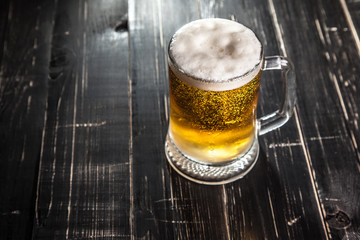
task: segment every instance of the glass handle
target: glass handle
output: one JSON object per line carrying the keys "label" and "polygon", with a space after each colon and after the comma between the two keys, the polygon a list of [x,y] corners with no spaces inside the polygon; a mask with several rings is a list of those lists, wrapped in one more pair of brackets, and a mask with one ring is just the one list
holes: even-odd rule
{"label": "glass handle", "polygon": [[265,134],[275,129],[280,127],[286,123],[293,114],[293,109],[295,105],[296,101],[296,93],[295,89],[296,87],[294,67],[290,60],[284,57],[280,56],[270,56],[265,58],[265,62],[262,71],[275,70],[281,70],[282,81],[283,95],[282,101],[280,107],[280,109],[270,114],[264,116],[259,119],[258,122],[259,135]]}

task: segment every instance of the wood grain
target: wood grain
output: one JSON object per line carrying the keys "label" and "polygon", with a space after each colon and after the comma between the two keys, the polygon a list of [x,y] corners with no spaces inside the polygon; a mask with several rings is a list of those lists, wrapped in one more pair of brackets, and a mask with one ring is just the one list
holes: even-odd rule
{"label": "wood grain", "polygon": [[[292,3],[282,4],[275,0],[276,13],[282,29],[288,29],[288,31],[283,30],[282,39],[287,46],[286,51],[289,57],[293,59],[295,64],[298,68],[298,79],[304,79],[299,82],[298,92],[300,97],[298,104],[299,120],[303,133],[309,160],[313,169],[312,175],[317,184],[318,194],[332,239],[342,239],[347,236],[358,236],[359,230],[359,184],[360,178],[359,173],[358,140],[359,140],[357,127],[359,120],[358,112],[359,98],[357,91],[359,83],[355,80],[359,69],[359,55],[355,50],[353,35],[345,18],[340,2],[336,1],[328,2],[319,1],[315,2],[305,2],[296,5]],[[306,46],[300,49],[299,44]]]}
{"label": "wood grain", "polygon": [[[133,238],[156,239],[226,239],[228,235],[227,219],[224,215],[223,188],[203,186],[185,180],[171,170],[167,164],[164,153],[164,144],[167,127],[167,108],[168,104],[167,95],[168,84],[167,77],[167,45],[170,38],[177,28],[189,21],[198,18],[198,11],[193,2],[175,1],[160,2],[139,1],[129,6],[130,46],[130,62],[132,90],[133,148],[133,171],[131,176],[133,189]],[[150,14],[142,14],[146,11]],[[144,40],[148,44],[143,44]]]}
{"label": "wood grain", "polygon": [[41,134],[44,122],[43,118],[45,110],[45,106],[48,68],[43,66],[47,66],[50,56],[50,45],[53,15],[53,2],[36,2],[32,1],[26,2],[13,0],[11,1],[1,1],[0,6],[0,117],[0,224],[0,239],[22,239],[31,237],[33,225],[36,180],[38,173],[38,164],[41,142]]}
{"label": "wood grain", "polygon": [[57,3],[52,43],[47,108],[45,115],[46,125],[40,162],[40,173],[36,203],[36,220],[37,228],[34,236],[39,239],[52,239],[127,238],[129,234],[129,217],[128,144],[129,139],[128,98],[128,63],[127,3],[123,1],[110,4],[105,1],[63,1]]}
{"label": "wood grain", "polygon": [[[132,88],[131,102],[132,116],[132,147],[133,151],[132,160],[133,170],[131,174],[133,203],[131,224],[134,238],[156,239],[187,238],[195,236],[192,232],[178,231],[172,226],[178,226],[189,229],[187,226],[198,225],[193,219],[175,215],[179,209],[173,205],[178,200],[174,195],[170,183],[169,169],[167,165],[164,153],[164,145],[167,128],[166,114],[167,100],[167,50],[166,36],[171,36],[169,25],[164,23],[171,22],[174,27],[179,26],[196,17],[197,11],[190,2],[186,3],[190,7],[186,9],[176,7],[179,2],[144,1],[130,2],[129,9],[130,53],[130,76]],[[183,205],[183,199],[179,199],[179,205]],[[175,15],[174,11],[182,13]],[[190,205],[187,209],[191,209]]]}
{"label": "wood grain", "polygon": [[[35,1],[7,0],[0,2],[0,239],[348,239],[360,239],[360,133],[359,128],[360,84],[358,80],[360,53],[359,33],[360,29],[359,0],[304,1],[274,0],[260,1],[215,0],[95,1],[85,0],[73,1],[69,0]],[[294,115],[286,125],[260,138],[260,156],[253,170],[241,180],[226,185],[210,186],[196,184],[182,178],[168,165],[164,152],[164,144],[168,123],[168,92],[167,45],[173,33],[184,24],[192,20],[208,17],[220,17],[239,21],[254,30],[264,44],[265,55],[285,55],[293,61],[296,68],[298,102]],[[279,106],[281,98],[280,72],[263,72],[258,117],[273,111]]]}
{"label": "wood grain", "polygon": [[[325,239],[327,235],[327,230],[322,220],[323,216],[319,210],[316,189],[312,183],[313,179],[306,162],[306,157],[302,149],[303,145],[298,134],[298,128],[295,115],[285,126],[260,138],[262,153],[259,159],[259,165],[263,164],[263,173],[250,173],[248,177],[238,182],[239,186],[228,188],[227,195],[232,196],[240,196],[228,206],[232,211],[240,211],[235,215],[243,215],[246,220],[243,224],[245,232],[236,232],[232,238],[246,238],[250,236],[245,233],[252,232],[258,234],[249,238],[261,239],[266,238],[271,239],[285,237],[289,239],[297,237],[307,239]],[[281,54],[281,47],[276,40],[276,27],[271,6],[253,0],[252,4],[245,2],[237,3],[230,1],[213,5],[206,1],[201,1],[202,12],[208,13],[202,17],[220,17],[234,19],[248,26],[256,32],[264,45],[265,55],[276,55]],[[262,79],[261,94],[259,102],[259,116],[263,115],[276,109],[280,102],[280,96],[281,82],[279,73],[272,73],[264,72]],[[264,196],[256,202],[260,209],[254,210],[248,202],[243,192],[249,185],[257,186],[262,185],[254,194],[252,189],[248,189],[246,195],[255,194],[251,199],[256,199],[260,196]],[[258,223],[263,231],[253,231],[252,223],[258,219],[262,219]],[[316,219],[317,225],[310,225],[306,216],[310,215]],[[232,218],[233,225],[236,226],[240,219]],[[257,212],[267,211],[267,214]],[[258,218],[251,218],[256,214]],[[245,207],[236,208],[236,205]],[[249,179],[249,183],[245,182]]]}
{"label": "wood grain", "polygon": [[[294,174],[302,178],[306,175],[310,181],[294,191],[291,186],[285,186],[287,189],[279,191],[279,173],[272,174],[271,179],[264,179],[264,176],[269,175],[270,167],[265,167],[266,171],[257,170],[261,173],[249,177],[236,183],[228,185],[225,187],[213,187],[211,188],[190,183],[181,178],[174,180],[179,177],[175,174],[171,173],[170,198],[167,199],[170,209],[174,208],[174,203],[182,205],[190,200],[187,199],[193,200],[189,203],[196,211],[191,215],[187,217],[188,209],[177,208],[172,217],[177,216],[183,216],[181,221],[187,225],[173,225],[168,227],[172,230],[167,230],[157,226],[159,221],[154,213],[151,198],[159,198],[161,191],[156,189],[156,187],[148,185],[148,182],[156,182],[156,178],[160,179],[160,173],[166,175],[166,171],[160,172],[154,176],[150,175],[150,164],[154,164],[153,162],[149,163],[139,160],[150,154],[151,150],[143,150],[154,146],[144,146],[145,139],[151,136],[153,139],[159,131],[152,127],[147,134],[145,131],[135,135],[139,140],[138,143],[134,137],[134,165],[139,161],[142,161],[133,172],[139,172],[140,174],[135,176],[134,179],[144,178],[143,183],[134,182],[134,188],[146,189],[145,196],[134,193],[135,198],[140,198],[139,202],[134,202],[135,206],[142,204],[148,208],[145,210],[140,210],[143,215],[146,211],[152,222],[144,225],[148,225],[148,231],[142,230],[142,236],[155,237],[159,237],[164,239],[169,238],[170,234],[174,234],[171,238],[178,238],[191,239],[196,237],[202,239],[222,239],[243,237],[259,239],[266,238],[274,238],[280,236],[294,236],[300,234],[305,237],[323,237],[328,233],[321,223],[321,215],[316,207],[315,196],[313,191],[313,198],[302,199],[302,195],[308,194],[309,190],[312,191],[311,178],[304,160],[299,162],[293,161],[289,163],[297,166],[291,166],[293,170],[284,181],[288,182],[294,179],[294,185],[300,181],[296,178],[292,178]],[[133,84],[136,80],[136,86],[135,95],[132,102],[137,103],[137,107],[142,106],[143,109],[133,108],[133,112],[140,114],[139,119],[143,118],[142,125],[144,130],[146,125],[152,126],[155,124],[147,122],[160,110],[154,107],[157,101],[145,97],[146,101],[135,98],[138,94],[141,96],[151,95],[149,97],[161,94],[148,94],[149,89],[158,92],[162,89],[145,86],[149,81],[149,74],[143,74],[147,79],[142,80],[141,74],[138,69],[148,72],[149,70],[145,68],[151,61],[151,59],[157,59],[158,54],[149,52],[150,46],[144,46],[145,49],[136,48],[136,51],[142,52],[141,58],[136,58],[136,53],[132,54],[136,60],[135,65],[143,64],[143,67],[135,67],[136,72],[131,78]],[[210,17],[213,10],[217,16],[228,17],[234,17],[233,12],[240,9],[230,8],[231,10],[215,5],[211,8],[207,8],[211,3],[201,2],[199,11],[194,13],[188,19],[195,19],[199,17],[199,14],[204,17]],[[161,25],[154,24],[155,19],[144,19],[140,22],[150,24],[140,27],[134,24],[134,28],[142,30],[140,34],[145,37],[152,33],[144,33],[144,29],[149,32],[152,28],[157,28],[159,33],[167,32],[168,20],[163,21]],[[289,150],[285,152],[281,149],[271,149],[277,151],[274,153],[275,159],[279,153],[281,159],[294,153],[301,156],[303,150],[297,145],[294,150]],[[241,197],[241,189],[254,199],[261,195],[266,197],[267,201],[263,202],[259,198],[254,209],[253,202],[249,205],[245,198]],[[175,14],[170,12],[171,7],[162,7],[167,10],[160,16],[164,19],[172,19],[171,23],[176,22],[176,16],[182,16],[182,14]],[[141,14],[143,8],[156,10],[156,4],[152,5],[138,4],[134,14]],[[189,13],[188,7],[187,3],[173,3],[178,6],[177,11]],[[311,215],[318,219],[318,225],[309,225],[306,221],[306,215]],[[271,183],[260,188],[255,188],[254,182],[262,181]],[[130,30],[131,42],[135,35],[131,27],[132,22],[130,17]],[[199,229],[199,225],[214,226],[209,228],[205,231]],[[284,201],[278,201],[282,198],[286,198],[288,209],[284,208]],[[288,167],[283,162],[278,163],[283,167],[285,172]],[[151,68],[161,72],[162,65]],[[272,194],[276,196],[275,206],[275,211],[271,198],[275,198]],[[162,148],[162,141],[158,141],[159,146],[154,149]],[[237,226],[241,221],[244,227],[239,229]],[[140,92],[136,89],[147,88],[145,92]],[[156,43],[162,41],[155,38],[154,43],[157,50]],[[193,222],[192,219],[201,219],[201,222]],[[135,215],[134,218],[140,218],[145,217],[142,215],[138,216]],[[165,195],[168,191],[164,185],[164,193]],[[142,126],[134,125],[133,130]],[[142,152],[135,150],[141,146]],[[142,170],[138,166],[147,166]],[[166,216],[166,204],[163,210]],[[275,212],[278,219],[273,219]],[[263,156],[261,161],[267,161]],[[269,222],[273,223],[272,225],[264,224]],[[158,12],[152,16],[159,16]],[[135,219],[134,226],[138,225]],[[234,4],[229,3],[229,6],[234,6]],[[143,84],[137,83],[143,80]],[[129,12],[130,16],[132,16],[132,11]],[[292,126],[296,127],[294,121]],[[155,72],[152,75],[156,78]],[[174,32],[176,28],[169,32]],[[161,118],[158,122],[162,123]],[[272,141],[278,141],[278,138]],[[152,191],[147,190],[150,187]],[[150,102],[154,102],[149,106]],[[148,109],[152,109],[149,113]],[[176,191],[173,189],[181,189]],[[145,190],[137,190],[140,192]],[[321,236],[321,228],[323,232]],[[135,229],[135,233],[139,232]],[[273,189],[270,194],[270,189]]]}
{"label": "wood grain", "polygon": [[359,34],[360,24],[360,2],[356,0],[350,0],[346,1],[344,0],[340,0],[340,4],[343,11],[343,15],[346,21],[348,26],[347,31],[348,29],[351,33],[353,37],[353,42],[355,46],[359,56],[360,54],[360,38]]}

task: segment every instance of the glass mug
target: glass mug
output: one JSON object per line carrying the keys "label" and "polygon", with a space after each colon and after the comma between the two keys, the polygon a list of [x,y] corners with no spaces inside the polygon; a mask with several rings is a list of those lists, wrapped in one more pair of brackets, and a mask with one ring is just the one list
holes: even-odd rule
{"label": "glass mug", "polygon": [[[165,151],[169,164],[183,177],[202,184],[222,184],[234,181],[246,175],[255,164],[259,154],[258,136],[262,135],[279,127],[286,123],[292,114],[296,99],[295,94],[295,80],[294,67],[288,59],[280,56],[264,57],[262,44],[255,34],[248,28],[234,21],[216,18],[211,18],[192,21],[178,30],[171,39],[168,50],[170,110],[169,127],[165,144]],[[281,70],[283,85],[283,97],[280,109],[256,120],[256,113],[261,73],[269,70]]]}

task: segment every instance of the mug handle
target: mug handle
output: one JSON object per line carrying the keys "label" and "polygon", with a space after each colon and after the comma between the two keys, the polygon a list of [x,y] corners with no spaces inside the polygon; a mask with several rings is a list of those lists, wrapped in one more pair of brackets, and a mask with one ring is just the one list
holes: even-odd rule
{"label": "mug handle", "polygon": [[286,123],[292,115],[294,107],[296,103],[296,94],[295,87],[296,89],[295,74],[294,67],[291,61],[285,57],[279,56],[269,56],[265,58],[263,71],[274,70],[281,70],[283,91],[283,96],[280,108],[276,111],[262,117],[258,120],[258,132],[260,136],[280,127]]}

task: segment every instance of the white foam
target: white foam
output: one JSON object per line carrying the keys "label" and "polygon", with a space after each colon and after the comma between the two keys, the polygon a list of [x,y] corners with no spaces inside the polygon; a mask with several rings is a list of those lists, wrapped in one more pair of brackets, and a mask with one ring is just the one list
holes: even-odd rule
{"label": "white foam", "polygon": [[186,72],[189,77],[180,77],[185,81],[194,86],[202,89],[220,91],[233,89],[241,86],[245,84],[255,77],[261,69],[263,60],[261,43],[253,32],[242,24],[230,20],[215,18],[198,20],[188,23],[176,32],[170,44],[170,53],[171,57],[180,70],[179,70],[170,62],[170,66],[176,75]]}

